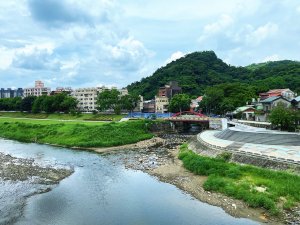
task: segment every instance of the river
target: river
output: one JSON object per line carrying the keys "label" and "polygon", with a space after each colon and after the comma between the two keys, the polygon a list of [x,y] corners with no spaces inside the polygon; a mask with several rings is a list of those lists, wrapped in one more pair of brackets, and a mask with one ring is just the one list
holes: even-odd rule
{"label": "river", "polygon": [[156,178],[140,171],[126,169],[121,158],[122,154],[102,155],[87,152],[36,144],[26,144],[8,140],[0,139],[0,152],[19,158],[34,159],[37,164],[44,166],[69,167],[74,169],[74,173],[56,185],[49,192],[38,194],[33,194],[43,186],[30,182],[8,181],[0,180],[0,217],[3,224],[10,224],[27,225],[87,225],[91,224],[116,225],[157,225],[161,224],[184,225],[253,225],[258,223],[247,219],[235,218],[227,214],[220,208],[203,203],[170,184],[161,182]]}

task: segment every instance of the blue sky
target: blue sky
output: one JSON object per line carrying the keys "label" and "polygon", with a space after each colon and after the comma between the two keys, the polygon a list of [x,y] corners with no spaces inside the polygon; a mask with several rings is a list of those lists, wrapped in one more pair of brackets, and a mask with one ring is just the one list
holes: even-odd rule
{"label": "blue sky", "polygon": [[190,52],[208,50],[213,50],[222,59],[231,65],[242,66],[254,63],[285,59],[300,60],[300,0],[187,0],[183,1],[175,0],[58,0],[2,0],[0,4],[0,87],[31,87],[37,79],[43,80],[47,85],[53,88],[60,86],[82,87],[103,85],[123,87],[142,78],[150,75],[158,68]]}

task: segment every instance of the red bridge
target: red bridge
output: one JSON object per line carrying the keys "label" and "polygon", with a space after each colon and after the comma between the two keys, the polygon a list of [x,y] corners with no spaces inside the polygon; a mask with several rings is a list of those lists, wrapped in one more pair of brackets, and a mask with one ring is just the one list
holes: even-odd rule
{"label": "red bridge", "polygon": [[209,123],[209,117],[206,116],[206,115],[192,111],[185,111],[183,112],[179,112],[175,114],[171,117],[165,119],[165,120],[173,122],[193,123]]}

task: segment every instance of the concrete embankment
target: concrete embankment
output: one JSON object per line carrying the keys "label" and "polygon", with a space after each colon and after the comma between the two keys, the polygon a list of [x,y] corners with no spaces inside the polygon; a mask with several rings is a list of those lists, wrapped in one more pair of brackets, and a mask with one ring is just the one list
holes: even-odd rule
{"label": "concrete embankment", "polygon": [[159,178],[161,181],[173,184],[182,190],[188,193],[203,202],[223,208],[228,213],[233,216],[243,218],[248,218],[262,223],[271,224],[284,224],[276,218],[269,218],[263,209],[254,209],[249,207],[243,202],[239,200],[233,199],[222,194],[205,191],[202,186],[208,177],[195,175],[185,169],[182,165],[182,161],[178,159],[179,148],[182,143],[187,142],[192,143],[196,136],[188,135],[172,135],[165,135],[160,137],[164,140],[163,145],[154,147],[135,149],[131,151],[126,150],[126,153],[123,159],[126,167],[132,169],[141,170]]}
{"label": "concrete embankment", "polygon": [[[231,161],[234,162],[244,164],[248,164],[264,168],[266,168],[278,170],[292,170],[295,172],[300,174],[300,166],[283,161],[279,161],[260,157],[259,155],[247,154],[246,152],[242,152],[236,151],[237,152],[230,151],[231,157]],[[204,145],[200,142],[198,140],[196,136],[195,136],[189,140],[189,149],[193,150],[195,152],[205,156],[214,157],[228,151],[220,149],[212,148],[207,147],[209,146]]]}

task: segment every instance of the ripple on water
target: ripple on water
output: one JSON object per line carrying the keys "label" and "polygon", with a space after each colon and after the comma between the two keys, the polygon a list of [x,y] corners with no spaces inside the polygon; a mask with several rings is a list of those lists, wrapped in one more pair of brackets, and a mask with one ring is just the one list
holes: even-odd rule
{"label": "ripple on water", "polygon": [[[198,225],[214,224],[247,225],[258,224],[250,220],[235,218],[227,214],[220,208],[206,204],[194,199],[174,186],[160,181],[142,172],[125,169],[123,164],[118,159],[116,155],[103,156],[96,154],[42,145],[32,144],[22,144],[15,142],[7,142],[3,143],[0,139],[0,150],[6,148],[6,153],[27,158],[34,158],[38,157],[39,163],[43,162],[74,166],[75,172],[70,176],[63,180],[52,191],[39,195],[34,195],[27,200],[23,216],[16,224],[20,225],[29,224],[47,224],[51,225],[68,224],[106,224],[119,225],[134,224],[170,224],[175,225],[184,224]],[[3,193],[9,201],[13,202],[19,196],[9,197],[16,192]],[[15,191],[21,193],[23,188],[30,194],[32,190],[30,186],[26,188],[26,184],[19,184],[20,191]]]}

